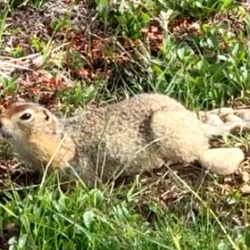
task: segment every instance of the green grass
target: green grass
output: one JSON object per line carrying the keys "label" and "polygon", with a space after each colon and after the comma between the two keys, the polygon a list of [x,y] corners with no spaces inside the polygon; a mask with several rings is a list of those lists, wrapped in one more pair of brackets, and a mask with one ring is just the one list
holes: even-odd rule
{"label": "green grass", "polygon": [[[89,192],[79,185],[72,191],[65,193],[55,183],[50,180],[43,189],[29,189],[20,193],[13,189],[6,194],[8,198],[0,205],[1,217],[0,224],[4,227],[11,223],[20,229],[20,237],[13,237],[8,241],[13,249],[128,249],[181,249],[247,249],[249,245],[249,232],[243,228],[236,230],[226,228],[228,235],[224,233],[211,212],[209,206],[201,206],[200,211],[195,215],[190,205],[189,215],[194,217],[187,219],[186,214],[176,215],[152,200],[149,195],[145,197],[145,192],[137,182],[129,187],[121,187],[113,190],[93,189]],[[142,202],[142,197],[146,203],[146,208],[139,212],[142,205],[137,202]]]}
{"label": "green grass", "polygon": [[[172,0],[168,1],[160,0],[116,1],[112,0],[78,1],[67,4],[67,11],[59,15],[56,11],[61,6],[49,5],[44,1],[35,0],[31,1],[11,1],[3,7],[1,14],[0,29],[0,55],[14,59],[41,52],[43,64],[39,69],[29,72],[18,70],[1,74],[1,106],[18,97],[53,106],[60,115],[74,114],[78,108],[92,102],[105,103],[117,101],[123,97],[142,92],[160,92],[175,98],[191,109],[209,109],[230,104],[249,104],[250,77],[249,37],[250,23],[247,11],[238,1]],[[217,176],[204,176],[200,170],[187,169],[186,173],[182,168],[177,170],[181,180],[169,172],[165,178],[150,178],[143,184],[135,177],[129,184],[114,186],[110,185],[87,191],[79,182],[72,190],[62,191],[56,175],[46,177],[44,185],[31,186],[19,185],[17,189],[14,181],[7,179],[2,182],[11,183],[9,188],[2,188],[0,198],[0,250],[8,243],[11,249],[24,250],[123,249],[225,250],[245,250],[250,248],[249,219],[249,196],[242,195],[239,190],[240,182],[237,175],[228,180]],[[49,14],[39,33],[35,24],[43,22],[44,18],[35,17],[34,25],[28,26],[25,18],[14,25],[7,25],[7,20],[15,15],[22,15],[28,7],[33,8],[34,13],[44,12]],[[249,137],[228,138],[226,145],[241,145],[249,156]],[[0,160],[5,162],[12,158],[9,147],[0,145]],[[194,28],[174,24],[182,18],[194,23]],[[51,51],[64,44],[54,55],[57,61],[50,60]],[[147,31],[153,27],[154,40],[147,39]],[[70,88],[62,87],[65,83],[74,83]],[[11,43],[12,39],[19,39],[20,44]],[[230,190],[226,192],[220,190],[230,185]],[[80,12],[85,8],[87,12]]]}

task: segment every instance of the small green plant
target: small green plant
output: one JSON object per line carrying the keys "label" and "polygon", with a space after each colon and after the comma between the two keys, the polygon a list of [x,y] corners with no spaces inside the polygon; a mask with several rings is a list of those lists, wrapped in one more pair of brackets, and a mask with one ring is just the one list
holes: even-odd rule
{"label": "small green plant", "polygon": [[79,52],[75,51],[69,51],[67,54],[67,56],[69,64],[68,66],[73,69],[80,69],[84,67],[86,63],[85,62],[82,57],[82,56]]}
{"label": "small green plant", "polygon": [[71,28],[72,26],[72,24],[68,15],[63,15],[58,18],[54,19],[51,24],[52,29],[56,32],[60,30],[60,29],[67,30]]}
{"label": "small green plant", "polygon": [[15,75],[17,76],[9,77],[11,78],[2,77],[0,81],[2,83],[3,89],[4,94],[11,94],[17,91],[18,87],[18,80],[19,76]]}
{"label": "small green plant", "polygon": [[0,50],[2,47],[2,37],[5,30],[6,20],[7,17],[9,13],[9,9],[7,5],[6,5],[2,11],[0,13]]}
{"label": "small green plant", "polygon": [[145,27],[150,23],[151,19],[151,14],[155,13],[153,1],[143,1],[136,4],[131,1],[117,1],[113,6],[109,6],[108,1],[104,0],[97,0],[97,9],[101,17],[106,25],[111,25],[116,27],[116,34],[121,33],[125,37],[138,38],[142,36],[141,29]]}
{"label": "small green plant", "polygon": [[33,36],[30,41],[31,46],[35,49],[36,52],[41,52],[44,48],[46,46],[45,42],[41,41],[38,37],[34,36]]}
{"label": "small green plant", "polygon": [[14,28],[10,28],[9,31],[11,34],[16,35],[21,34],[22,30],[20,27],[12,27]]}
{"label": "small green plant", "polygon": [[180,11],[183,15],[187,15],[189,16],[201,18],[205,18],[214,13],[222,11],[226,11],[231,9],[239,5],[235,2],[230,0],[215,0],[217,1],[209,0],[180,0],[182,1],[174,0],[166,1],[158,0],[158,2],[162,4],[165,8],[171,8],[171,9]]}
{"label": "small green plant", "polygon": [[14,48],[10,49],[9,54],[11,57],[18,58],[24,56],[24,52],[23,48],[19,45],[18,45]]}
{"label": "small green plant", "polygon": [[74,112],[74,107],[77,106],[83,106],[87,104],[88,104],[89,101],[94,99],[98,89],[98,87],[94,85],[91,85],[87,87],[83,87],[81,83],[82,82],[77,81],[73,89],[67,90],[60,94],[61,98],[61,99],[68,103],[68,105],[65,110],[67,113],[73,111],[71,110],[72,108]]}

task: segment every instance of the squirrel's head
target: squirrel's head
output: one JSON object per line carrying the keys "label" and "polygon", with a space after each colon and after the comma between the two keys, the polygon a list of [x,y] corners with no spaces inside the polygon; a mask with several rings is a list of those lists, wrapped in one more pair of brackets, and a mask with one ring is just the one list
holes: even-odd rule
{"label": "squirrel's head", "polygon": [[24,103],[15,103],[9,108],[4,111],[0,118],[0,135],[7,141],[13,143],[29,139],[29,137],[35,134],[42,134],[47,132],[52,133],[56,130],[57,124],[57,120],[55,116],[48,110],[40,105],[32,103],[26,102]]}

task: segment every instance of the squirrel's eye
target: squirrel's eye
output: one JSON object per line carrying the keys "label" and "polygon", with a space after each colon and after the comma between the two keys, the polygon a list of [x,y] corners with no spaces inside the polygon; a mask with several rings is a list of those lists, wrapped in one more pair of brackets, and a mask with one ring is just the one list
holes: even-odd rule
{"label": "squirrel's eye", "polygon": [[29,113],[25,113],[19,118],[22,120],[26,120],[30,119],[32,115]]}

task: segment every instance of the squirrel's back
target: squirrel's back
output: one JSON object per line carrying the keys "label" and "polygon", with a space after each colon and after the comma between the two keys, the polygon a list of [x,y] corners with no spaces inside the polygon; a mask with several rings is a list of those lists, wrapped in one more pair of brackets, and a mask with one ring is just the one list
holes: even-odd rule
{"label": "squirrel's back", "polygon": [[[141,94],[115,104],[109,105],[103,108],[92,109],[85,112],[80,116],[66,120],[65,124],[76,145],[78,163],[74,162],[73,165],[83,166],[85,164],[80,160],[89,158],[87,161],[92,163],[94,169],[98,164],[100,169],[104,168],[104,175],[108,176],[120,167],[125,167],[124,173],[129,174],[133,174],[145,170],[160,166],[165,160],[187,162],[198,160],[200,154],[209,147],[208,141],[203,124],[197,118],[195,114],[185,109],[183,105],[171,98],[160,94]],[[165,147],[161,147],[164,143]]]}

